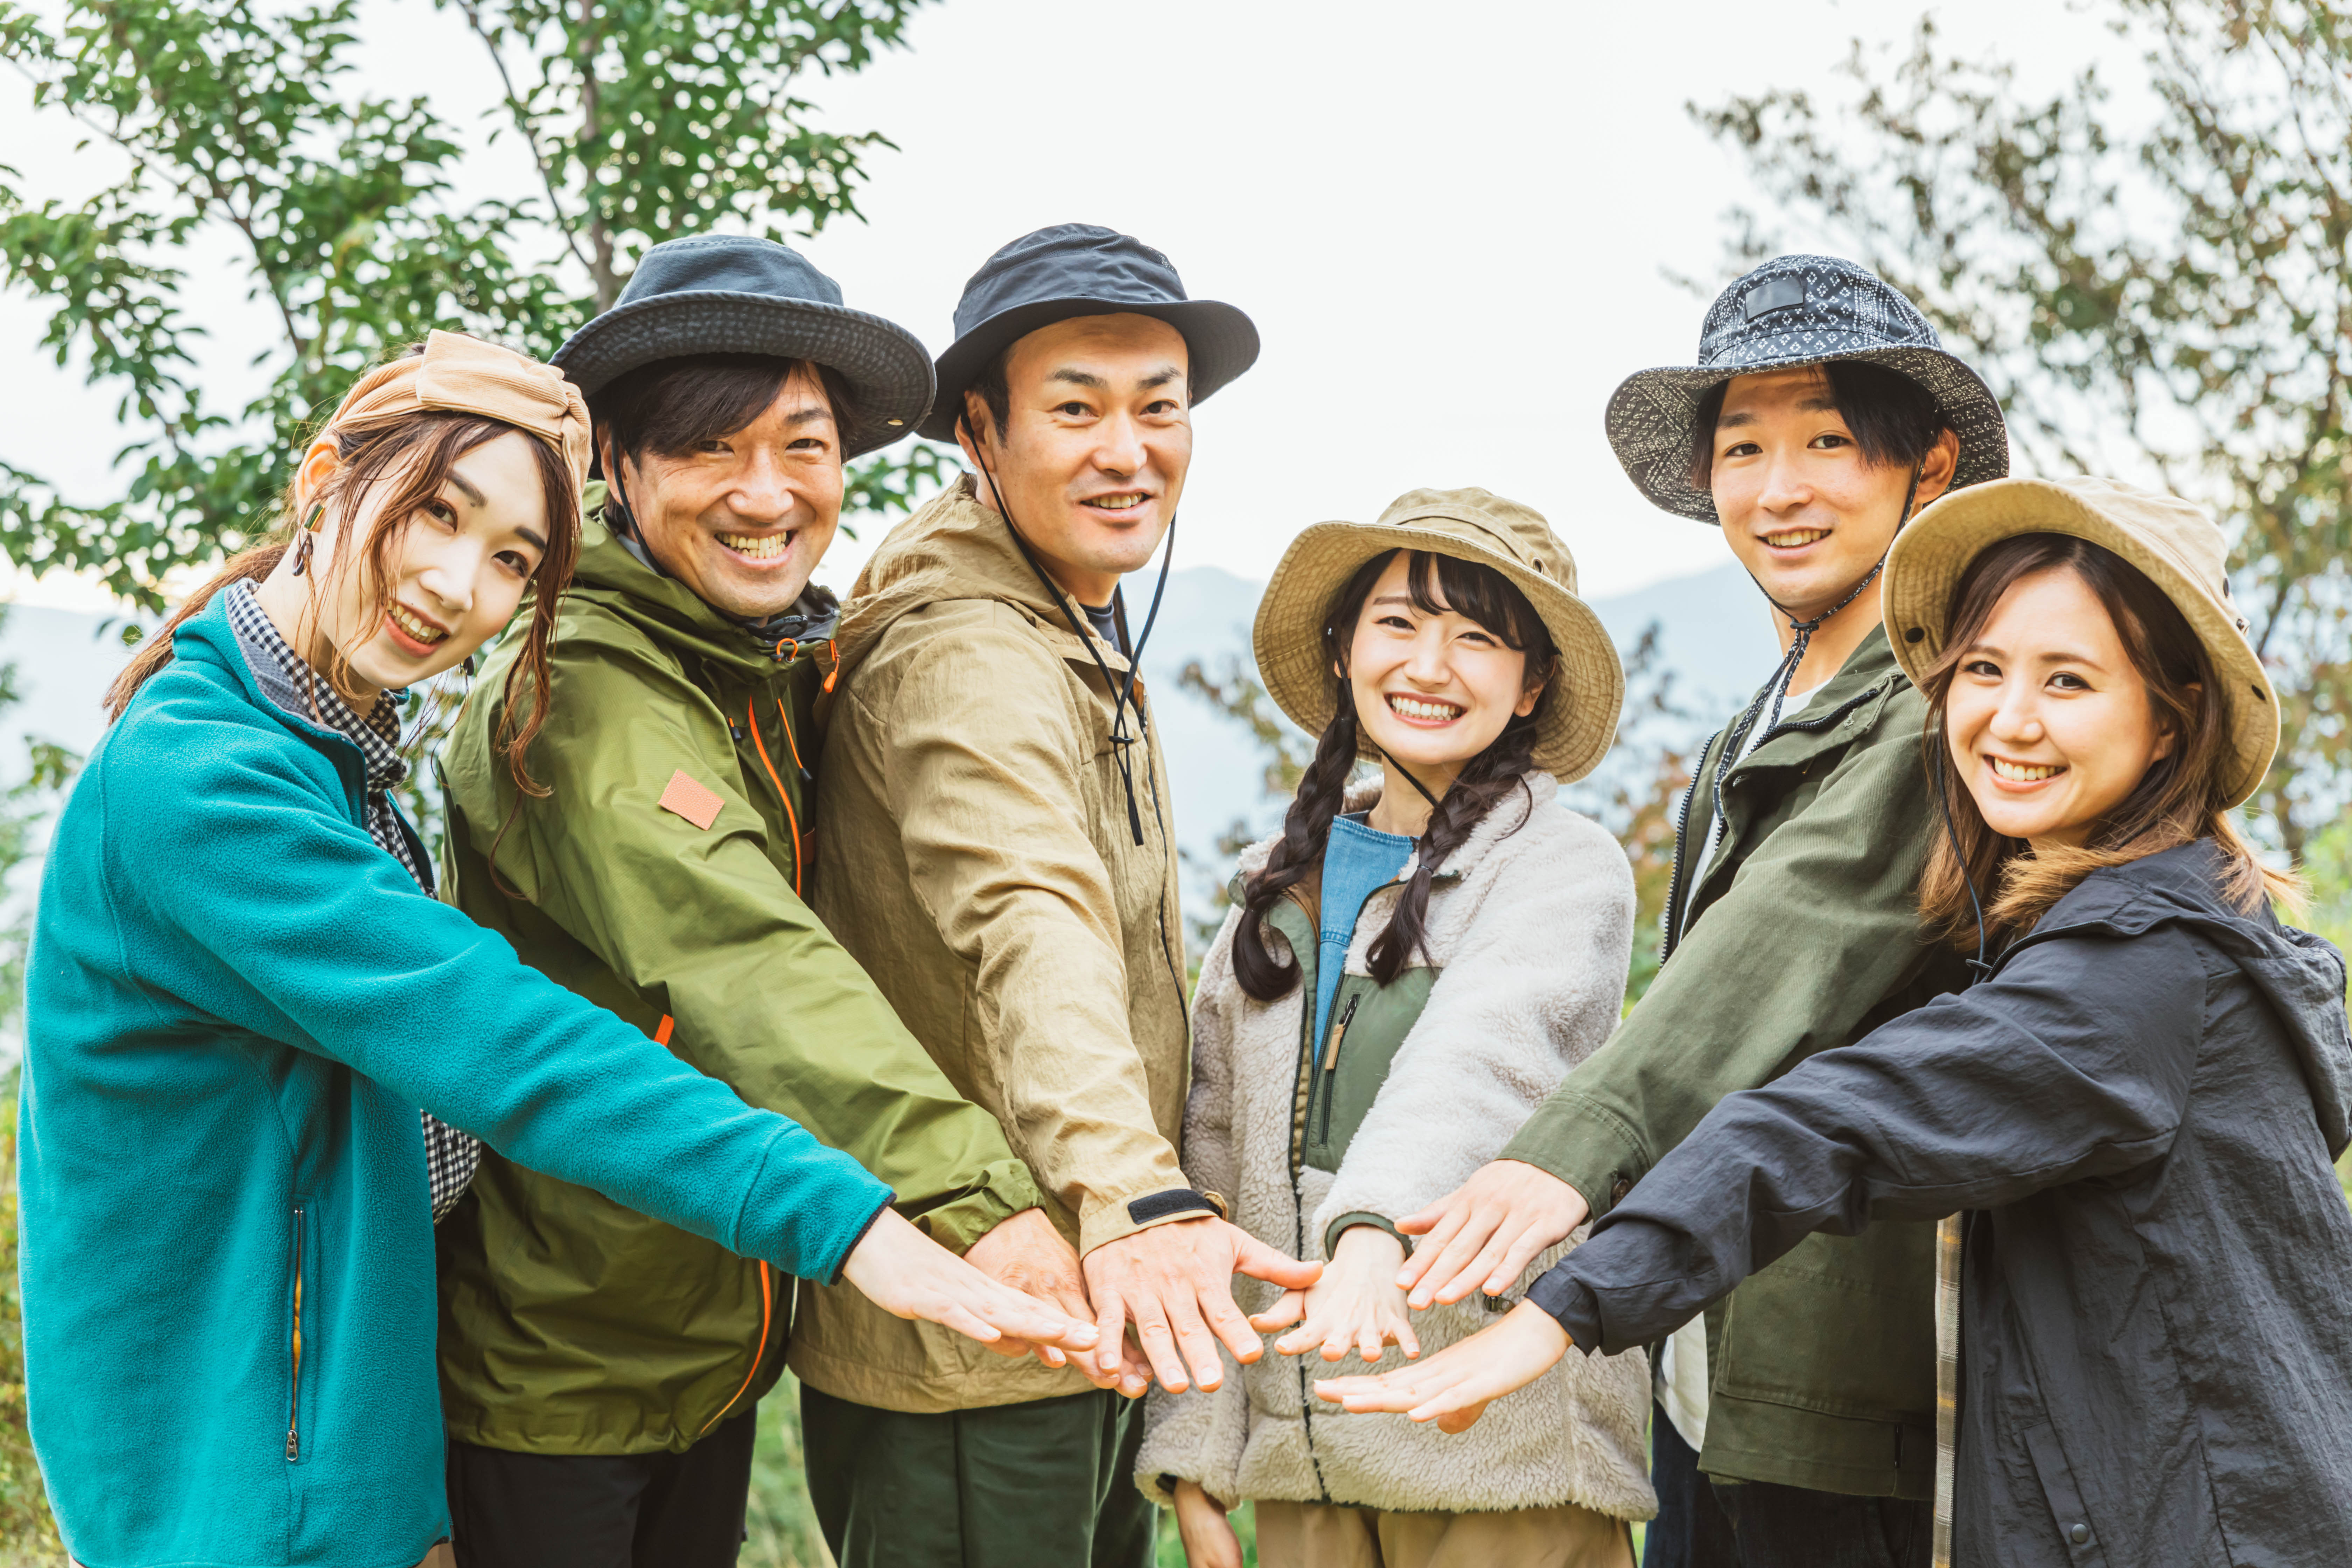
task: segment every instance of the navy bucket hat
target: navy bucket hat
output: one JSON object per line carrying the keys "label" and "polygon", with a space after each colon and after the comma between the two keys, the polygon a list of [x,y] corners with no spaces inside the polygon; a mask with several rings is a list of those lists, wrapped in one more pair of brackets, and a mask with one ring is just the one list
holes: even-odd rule
{"label": "navy bucket hat", "polygon": [[2006,476],[2011,454],[1999,403],[1972,369],[1943,348],[1936,330],[1909,299],[1865,268],[1842,258],[1796,253],[1768,261],[1724,289],[1706,314],[1696,365],[1644,370],[1628,377],[1612,395],[1606,413],[1607,437],[1628,477],[1659,508],[1699,521],[1720,523],[1710,493],[1690,480],[1696,407],[1707,390],[1738,375],[1842,361],[1878,363],[1916,382],[1930,395],[1960,444],[1951,490]]}
{"label": "navy bucket hat", "polygon": [[1197,405],[1249,368],[1259,353],[1258,333],[1247,315],[1230,304],[1188,299],[1177,271],[1163,254],[1129,237],[1098,226],[1066,223],[1034,231],[1000,248],[968,281],[954,315],[957,339],[937,362],[937,399],[919,434],[941,441],[953,440],[965,391],[1006,348],[1031,331],[1062,320],[1092,315],[1139,313],[1165,321],[1185,336],[1190,362],[1190,401]]}
{"label": "navy bucket hat", "polygon": [[811,361],[836,372],[847,387],[851,407],[836,411],[845,457],[855,458],[910,435],[931,404],[932,375],[929,352],[913,333],[880,317],[845,307],[840,288],[800,254],[782,244],[750,237],[709,235],[663,242],[646,252],[614,305],[577,331],[551,359],[588,398],[627,372],[660,360],[733,353]]}

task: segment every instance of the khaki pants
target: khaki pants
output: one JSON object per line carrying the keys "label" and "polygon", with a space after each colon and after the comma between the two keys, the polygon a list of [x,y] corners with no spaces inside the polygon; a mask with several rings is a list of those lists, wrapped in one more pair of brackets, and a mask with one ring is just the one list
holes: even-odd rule
{"label": "khaki pants", "polygon": [[1635,1568],[1629,1529],[1624,1521],[1575,1505],[1492,1513],[1394,1512],[1336,1505],[1259,1500],[1255,1505],[1257,1550],[1263,1568]]}

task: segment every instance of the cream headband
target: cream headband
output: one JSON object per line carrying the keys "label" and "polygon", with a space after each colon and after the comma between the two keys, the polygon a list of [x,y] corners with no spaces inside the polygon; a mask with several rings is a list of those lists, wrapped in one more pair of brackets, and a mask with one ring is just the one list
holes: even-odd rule
{"label": "cream headband", "polygon": [[496,419],[538,437],[555,447],[572,471],[575,490],[585,484],[590,454],[590,424],[585,404],[577,388],[558,370],[516,352],[460,333],[433,331],[421,355],[407,355],[374,367],[352,386],[328,423],[332,428],[420,411],[468,413]]}

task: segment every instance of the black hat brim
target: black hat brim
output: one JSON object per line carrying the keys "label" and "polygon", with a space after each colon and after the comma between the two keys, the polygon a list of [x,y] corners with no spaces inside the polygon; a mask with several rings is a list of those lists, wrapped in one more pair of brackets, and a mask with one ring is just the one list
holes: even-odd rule
{"label": "black hat brim", "polygon": [[1139,314],[1164,321],[1182,333],[1188,346],[1190,402],[1197,405],[1252,366],[1260,353],[1259,334],[1250,318],[1235,307],[1215,300],[1131,302],[1097,298],[1066,298],[1025,302],[988,318],[958,339],[938,360],[936,384],[939,393],[930,414],[919,426],[919,435],[933,440],[953,441],[964,391],[1003,350],[1029,333],[1060,321],[1096,315]]}
{"label": "black hat brim", "polygon": [[850,458],[888,445],[912,433],[930,406],[933,383],[929,353],[912,333],[882,317],[818,301],[731,290],[694,290],[659,295],[616,307],[594,318],[563,344],[551,360],[590,398],[628,371],[659,361],[707,354],[739,353],[808,360],[835,371],[848,386],[853,407],[841,422],[844,456]]}
{"label": "black hat brim", "polygon": [[2008,475],[2010,456],[2006,427],[1997,400],[1972,369],[1948,352],[1916,345],[1887,345],[1829,354],[1802,354],[1736,365],[1662,367],[1635,373],[1620,384],[1609,402],[1606,416],[1607,437],[1627,476],[1654,505],[1669,512],[1720,526],[1710,492],[1692,483],[1690,474],[1696,408],[1709,388],[1739,376],[1837,362],[1857,361],[1880,364],[1917,383],[1929,393],[1959,441],[1959,455],[1950,488],[1955,490]]}

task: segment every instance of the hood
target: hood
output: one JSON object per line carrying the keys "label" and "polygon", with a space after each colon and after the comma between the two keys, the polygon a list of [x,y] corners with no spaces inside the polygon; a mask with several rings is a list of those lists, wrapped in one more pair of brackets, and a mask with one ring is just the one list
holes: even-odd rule
{"label": "hood", "polygon": [[2062,932],[2098,929],[2128,937],[2169,921],[2194,926],[2231,957],[2265,996],[2295,1047],[2318,1122],[2333,1158],[2352,1143],[2352,1030],[2347,1030],[2345,958],[2326,938],[2280,923],[2266,907],[2246,913],[2224,902],[2218,889],[2224,853],[2207,838],[2120,866],[2097,870],[2055,905],[2038,928],[2008,952]]}
{"label": "hood", "polygon": [[[892,530],[861,572],[843,615],[837,642],[842,671],[854,670],[898,618],[941,601],[983,599],[1003,603],[1025,616],[1070,658],[1087,659],[1087,651],[1019,550],[1003,516],[977,501],[972,477],[968,473]],[[1114,649],[1097,643],[1103,662],[1115,672],[1127,668],[1126,659]]]}
{"label": "hood", "polygon": [[[652,570],[602,520],[600,487],[591,486],[589,515],[583,523],[580,557],[568,592],[596,604],[638,628],[660,645],[758,680],[779,668],[774,641],[703,602],[684,584]],[[823,642],[837,605],[829,591],[811,585],[794,610],[809,616],[815,637],[803,636],[803,642]]]}

